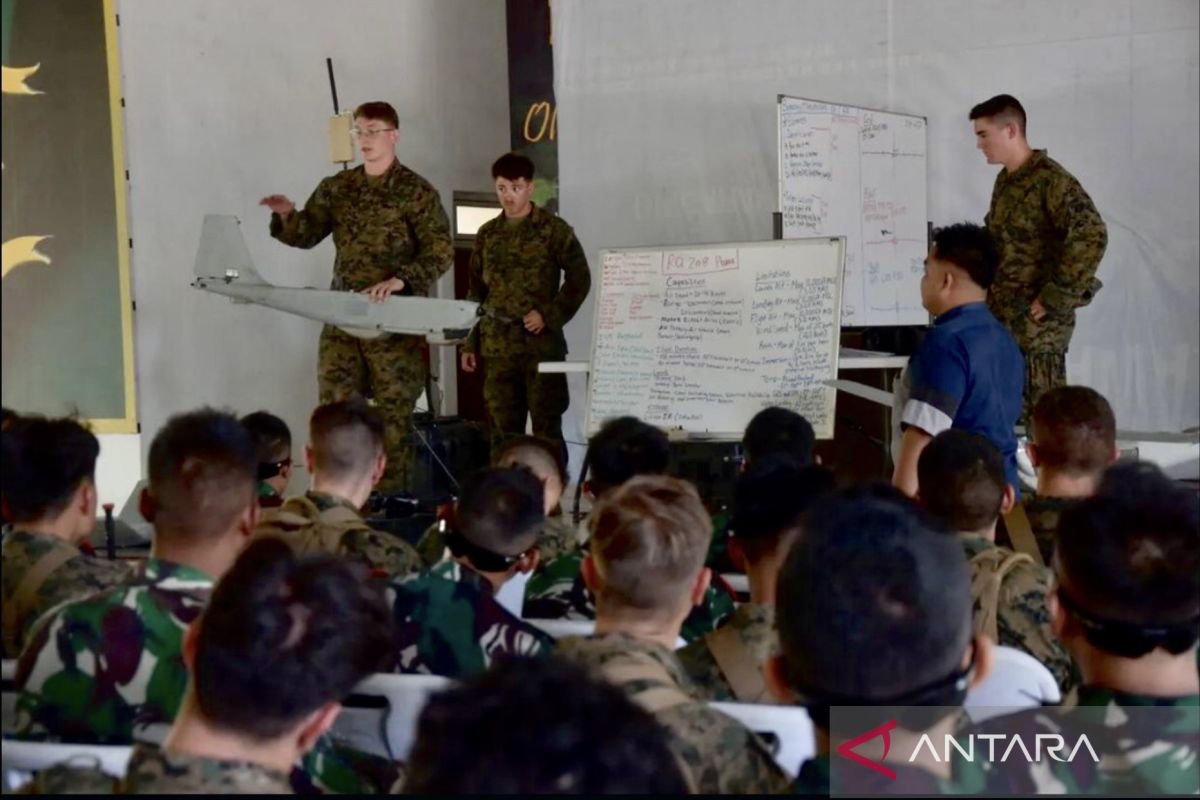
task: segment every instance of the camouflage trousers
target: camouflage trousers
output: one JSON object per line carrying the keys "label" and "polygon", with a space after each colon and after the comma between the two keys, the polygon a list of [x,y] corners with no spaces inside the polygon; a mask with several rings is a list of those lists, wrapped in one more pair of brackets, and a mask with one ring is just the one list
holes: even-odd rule
{"label": "camouflage trousers", "polygon": [[562,374],[543,374],[538,372],[538,361],[536,357],[517,358],[493,356],[486,358],[483,394],[491,425],[492,460],[505,440],[525,433],[527,413],[531,419],[533,435],[559,442],[563,441],[561,418],[569,404],[569,398],[566,376]]}
{"label": "camouflage trousers", "polygon": [[411,432],[414,405],[424,388],[425,372],[423,357],[425,342],[419,336],[385,335],[375,339],[360,339],[332,326],[325,326],[320,337],[318,364],[319,399],[322,404],[358,395],[372,400],[385,421],[386,472],[378,487],[381,492],[397,492],[407,490],[412,471],[413,451]]}
{"label": "camouflage trousers", "polygon": [[1026,362],[1026,377],[1024,386],[1022,411],[1019,423],[1029,429],[1029,422],[1034,405],[1043,393],[1055,388],[1067,385],[1066,366],[1066,352],[1038,352],[1024,354]]}

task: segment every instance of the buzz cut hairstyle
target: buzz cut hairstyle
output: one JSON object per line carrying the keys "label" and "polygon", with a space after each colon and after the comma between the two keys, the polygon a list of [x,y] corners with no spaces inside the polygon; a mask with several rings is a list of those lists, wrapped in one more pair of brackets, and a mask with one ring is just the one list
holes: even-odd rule
{"label": "buzz cut hairstyle", "polygon": [[962,222],[935,229],[933,235],[933,256],[938,260],[948,262],[967,274],[976,285],[985,290],[990,288],[994,281],[1000,262],[999,252],[994,238],[986,228],[970,223]]}
{"label": "buzz cut hairstyle", "polygon": [[257,469],[258,463],[254,442],[250,434],[233,414],[204,407],[200,410],[171,417],[154,438],[148,456],[149,490],[156,503],[156,537],[161,529],[177,532],[197,541],[217,537],[229,530],[239,515],[256,502]]}
{"label": "buzz cut hairstyle", "polygon": [[814,459],[815,433],[811,423],[800,414],[792,410],[773,406],[758,411],[746,427],[742,442],[747,460],[751,462],[772,453],[785,453],[802,465],[812,463]]}
{"label": "buzz cut hairstyle", "polygon": [[392,105],[384,101],[368,101],[358,106],[355,110],[353,116],[356,119],[373,120],[387,123],[393,129],[399,129],[399,120],[397,112]]}
{"label": "buzz cut hairstyle", "polygon": [[241,422],[251,434],[254,439],[260,465],[275,463],[291,456],[292,441],[291,433],[285,421],[265,410],[260,410],[241,417]]}
{"label": "buzz cut hairstyle", "polygon": [[921,452],[917,466],[920,502],[931,515],[951,530],[964,533],[981,531],[996,523],[999,517],[1007,483],[1002,456],[990,440],[979,434],[957,429],[950,429],[935,436]]}
{"label": "buzz cut hairstyle", "polygon": [[670,444],[667,435],[661,430],[631,415],[606,420],[598,431],[589,440],[585,462],[587,467],[585,471],[593,494],[598,497],[638,475],[661,475],[667,472],[670,461]]}
{"label": "buzz cut hairstyle", "polygon": [[323,473],[335,479],[343,479],[361,476],[371,470],[379,454],[383,452],[385,425],[382,416],[359,396],[318,406],[310,418],[309,443],[312,453],[314,471]]}
{"label": "buzz cut hairstyle", "polygon": [[1022,136],[1026,136],[1026,113],[1020,102],[1013,96],[1006,94],[999,94],[974,106],[969,113],[969,119],[973,121],[981,118],[990,119],[999,124],[1015,123]]}
{"label": "buzz cut hairstyle", "polygon": [[493,180],[503,178],[512,181],[523,179],[527,181],[532,181],[535,174],[535,167],[533,161],[524,155],[510,152],[497,159],[493,164],[491,169]]}
{"label": "buzz cut hairstyle", "polygon": [[534,546],[544,521],[544,492],[540,482],[529,470],[491,467],[480,471],[463,482],[455,513],[457,531],[472,544],[497,554],[510,557],[520,555]]}
{"label": "buzz cut hairstyle", "polygon": [[1110,464],[1116,445],[1116,422],[1112,407],[1101,394],[1086,386],[1064,386],[1049,390],[1038,398],[1031,415],[1031,433],[1041,465],[1072,475],[1098,475]]}
{"label": "buzz cut hairstyle", "polygon": [[695,488],[686,481],[665,476],[636,476],[608,493],[597,504],[588,519],[590,534],[590,552],[602,584],[601,597],[597,598],[597,608],[613,613],[676,611],[686,603],[691,586],[703,568],[712,537],[712,521]]}
{"label": "buzz cut hairstyle", "polygon": [[557,476],[563,488],[569,481],[569,475],[564,462],[560,444],[538,436],[522,435],[507,440],[502,444],[496,459],[496,466],[523,467],[533,470],[536,475],[543,472]]}

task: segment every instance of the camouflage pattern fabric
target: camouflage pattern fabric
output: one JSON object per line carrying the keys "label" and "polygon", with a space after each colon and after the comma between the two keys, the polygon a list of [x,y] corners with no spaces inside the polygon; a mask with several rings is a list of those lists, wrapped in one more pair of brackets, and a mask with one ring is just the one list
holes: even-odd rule
{"label": "camouflage pattern fabric", "polygon": [[257,490],[257,499],[258,503],[261,508],[275,508],[282,505],[284,498],[275,489],[271,484],[266,481],[260,481]]}
{"label": "camouflage pattern fabric", "polygon": [[[565,515],[546,517],[538,538],[537,543],[541,563],[545,563],[579,547],[576,529],[571,525],[569,517]],[[416,549],[424,566],[430,567],[440,563],[446,556],[446,547],[439,523],[434,523],[425,531],[417,542]]]}
{"label": "camouflage pattern fabric", "polygon": [[298,794],[389,794],[402,780],[401,764],[387,758],[359,751],[339,741],[334,734],[326,732],[302,758],[300,764],[292,769],[289,779],[292,789]]}
{"label": "camouflage pattern fabric", "polygon": [[123,794],[293,794],[287,775],[252,762],[222,760],[166,751],[160,748],[139,744],[134,747],[125,777]]}
{"label": "camouflage pattern fabric", "polygon": [[[399,577],[418,571],[421,567],[421,558],[412,546],[398,537],[372,529],[363,521],[358,509],[345,499],[324,493],[309,491],[304,495],[317,509],[319,516],[313,516],[309,505],[295,498],[290,498],[281,505],[277,513],[265,513],[254,535],[274,535],[306,548],[323,539],[320,535],[311,537],[299,535],[291,526],[282,524],[279,513],[291,513],[310,520],[310,524],[320,531],[323,527],[330,533],[329,542],[337,530],[343,529],[333,553],[362,560],[372,568],[391,576]],[[332,512],[342,512],[336,515],[337,521],[326,521],[323,517]],[[342,518],[358,522],[341,522]]]}
{"label": "camouflage pattern fabric", "polygon": [[[405,281],[405,294],[426,295],[438,277],[448,269],[454,257],[448,222],[437,191],[426,180],[396,161],[383,176],[367,176],[362,166],[324,178],[303,206],[283,220],[276,214],[271,214],[270,235],[288,245],[308,249],[332,234],[336,251],[331,289],[358,291],[395,276]],[[373,399],[387,423],[388,470],[380,488],[387,493],[407,488],[413,452],[409,437],[413,405],[424,384],[423,337],[387,335],[371,340],[358,339],[327,325],[321,333],[318,364],[320,403],[361,395]]]}
{"label": "camouflage pattern fabric", "polygon": [[[523,615],[528,619],[564,619],[587,620],[595,619],[594,598],[582,580],[581,567],[588,550],[584,545],[539,566],[527,582]],[[694,608],[683,624],[681,635],[688,643],[694,642],[718,627],[735,609],[734,597],[718,585],[709,585],[703,604]]]}
{"label": "camouflage pattern fabric", "polygon": [[150,557],[127,584],[57,608],[36,631],[18,664],[17,684],[21,689],[16,708],[15,737],[26,739],[46,739],[104,744],[128,744],[136,732],[173,722],[188,679],[180,650],[184,630],[200,614],[213,586],[212,578],[193,568]]}
{"label": "camouflage pattern fabric", "polygon": [[[492,426],[494,455],[506,437],[525,434],[526,413],[530,415],[534,435],[561,442],[561,417],[569,403],[566,375],[537,373],[538,362],[563,360],[568,350],[562,328],[573,318],[589,292],[591,278],[586,256],[569,223],[534,205],[527,218],[507,221],[502,213],[480,227],[471,257],[468,299],[481,303],[489,315],[482,319],[464,348],[486,357],[483,393]],[[546,328],[537,335],[526,330],[521,320],[531,309],[542,313]]]}
{"label": "camouflage pattern fabric", "polygon": [[[1051,576],[1050,569],[1023,560],[1003,577],[998,600],[997,619],[998,644],[1015,648],[1029,654],[1047,667],[1055,678],[1064,695],[1079,683],[1079,674],[1073,660],[1053,633],[1046,605],[1046,598]],[[983,537],[965,535],[962,539],[964,550],[972,571],[972,587],[975,588],[975,578],[984,567],[977,557],[985,554],[1001,562],[1013,552]],[[981,614],[982,603],[980,596],[973,596],[974,612],[977,623]]]}
{"label": "camouflage pattern fabric", "polygon": [[64,762],[53,765],[36,773],[31,781],[18,789],[16,794],[29,795],[51,795],[74,794],[105,795],[121,793],[121,783],[119,779],[104,772],[96,758],[82,753]]}
{"label": "camouflage pattern fabric", "polygon": [[[752,702],[773,705],[777,700],[767,691],[762,674],[763,664],[770,658],[780,654],[778,636],[775,630],[774,607],[748,601],[738,606],[732,615],[717,630],[727,627],[736,632],[740,646],[739,654],[750,662],[745,665],[759,674],[758,696]],[[738,698],[729,679],[721,669],[706,637],[692,642],[678,651],[676,655],[690,679],[697,697],[706,701],[749,702]]]}
{"label": "camouflage pattern fabric", "polygon": [[[1069,172],[1047,155],[1045,150],[1035,150],[1027,162],[1012,174],[1003,169],[997,175],[985,224],[996,240],[1001,254],[1001,265],[987,302],[996,318],[1011,331],[1027,360],[1025,419],[1039,392],[1065,383],[1065,357],[1074,328],[1076,309],[1090,303],[1101,283],[1094,277],[1107,245],[1107,227],[1086,191]],[[1064,358],[1060,382],[1056,364],[1040,364],[1031,357],[1043,354]],[[1039,323],[1030,316],[1030,306],[1036,298],[1045,307],[1047,314]]]}
{"label": "camouflage pattern fabric", "polygon": [[[1025,741],[1034,741],[1037,735],[1060,735],[1071,747],[1085,734],[1101,762],[1096,763],[1084,751],[1071,762],[1043,758],[1043,763],[1031,765],[988,765],[988,793],[1015,795],[1052,794],[1090,794],[1122,797],[1196,794],[1200,789],[1200,695],[1171,698],[1151,697],[1092,687],[1080,687],[1074,698],[1058,707],[1031,710],[982,723],[972,733],[1002,732],[1009,736],[1019,733]],[[1160,708],[1162,716],[1142,716],[1138,709]]]}
{"label": "camouflage pattern fabric", "polygon": [[538,361],[519,357],[495,356],[488,358],[484,367],[483,395],[491,423],[491,454],[494,461],[507,440],[525,434],[527,414],[534,435],[558,443],[563,441],[561,418],[569,405],[569,395],[566,375],[559,373],[538,373]]}
{"label": "camouflage pattern fabric", "polygon": [[[1034,493],[1023,498],[1021,502],[1030,524],[1031,529],[1045,564],[1050,564],[1053,553],[1059,517],[1063,510],[1078,502],[1078,498],[1064,498],[1044,496]],[[997,543],[1011,547],[1010,541],[1001,541],[998,536]]]}
{"label": "camouflage pattern fabric", "polygon": [[[53,536],[15,530],[6,535],[0,550],[1,573],[0,588],[4,609],[3,658],[16,658],[28,641],[36,622],[52,608],[66,601],[79,599],[119,584],[133,575],[132,565],[127,562],[103,560],[85,555],[70,543]],[[36,585],[23,586],[32,569],[45,558],[58,552],[66,559]]]}
{"label": "camouflage pattern fabric", "polygon": [[493,660],[505,654],[536,655],[546,652],[553,646],[553,639],[539,629],[513,615],[496,601],[491,583],[480,574],[454,561],[446,561],[426,571],[389,585],[388,594],[396,618],[398,655],[396,671],[458,677],[486,670]]}
{"label": "camouflage pattern fabric", "polygon": [[[780,793],[788,786],[788,779],[775,763],[766,746],[758,737],[738,722],[694,698],[693,689],[678,659],[662,645],[618,633],[584,638],[569,637],[560,641],[555,649],[558,655],[595,670],[597,674],[625,691],[635,701],[645,706],[652,693],[672,690],[690,696],[692,700],[651,712],[669,732],[671,749],[690,773],[691,781],[699,793],[745,794]],[[657,673],[657,678],[626,678],[632,670]]]}
{"label": "camouflage pattern fabric", "polygon": [[1030,415],[1038,399],[1046,392],[1052,389],[1067,385],[1066,360],[1065,352],[1049,353],[1034,352],[1026,355],[1026,380],[1023,387],[1022,404],[1022,413],[1017,423],[1029,428]]}

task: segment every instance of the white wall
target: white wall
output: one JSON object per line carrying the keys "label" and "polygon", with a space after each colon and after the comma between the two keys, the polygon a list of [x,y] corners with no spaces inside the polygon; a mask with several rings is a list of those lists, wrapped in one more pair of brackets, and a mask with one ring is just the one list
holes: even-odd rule
{"label": "white wall", "polygon": [[[977,153],[967,113],[973,104],[1004,91],[1015,95],[1027,106],[1031,144],[1048,150],[1081,180],[1108,223],[1110,245],[1098,273],[1106,287],[1091,306],[1082,310],[1068,360],[1069,379],[1094,386],[1112,400],[1122,429],[1176,430],[1200,423],[1200,164],[1198,68],[1200,4],[1190,0],[811,0],[556,0],[554,22],[562,216],[573,224],[595,268],[597,251],[607,247],[769,239],[777,194],[776,94],[784,94],[924,114],[929,118],[929,208],[932,221],[983,220],[996,171]],[[590,302],[567,329],[573,358],[588,358],[592,321]],[[584,404],[577,393],[564,430],[578,438]]]}
{"label": "white wall", "polygon": [[319,324],[280,313],[230,302],[188,287],[203,214],[232,212],[241,218],[247,243],[264,278],[283,284],[328,287],[334,251],[328,240],[310,252],[287,247],[268,237],[268,212],[256,204],[263,195],[280,191],[302,204],[321,178],[340,168],[327,162],[327,118],[333,111],[324,58],[332,57],[343,111],[367,100],[384,99],[396,106],[401,120],[400,160],[434,183],[448,208],[453,190],[488,190],[490,161],[508,149],[507,59],[503,0],[119,0],[127,162],[131,173],[130,208],[139,410],[144,454],[153,435],[169,415],[208,403],[245,413],[263,407],[283,417],[292,429],[299,459],[309,415],[317,400],[316,361]]}

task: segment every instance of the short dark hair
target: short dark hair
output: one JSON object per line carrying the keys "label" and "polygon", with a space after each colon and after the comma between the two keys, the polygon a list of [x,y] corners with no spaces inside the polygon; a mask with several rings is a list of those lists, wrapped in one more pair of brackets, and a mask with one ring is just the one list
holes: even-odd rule
{"label": "short dark hair", "polygon": [[157,504],[155,523],[156,533],[166,528],[198,538],[217,536],[227,531],[239,515],[255,502],[257,456],[252,437],[233,414],[208,408],[203,409],[171,417],[154,438],[148,456],[149,489]]}
{"label": "short dark hair", "polygon": [[780,407],[767,407],[756,413],[745,429],[742,442],[747,460],[751,462],[772,453],[786,453],[802,465],[812,463],[815,440],[815,432],[809,421],[797,412]]}
{"label": "short dark hair", "polygon": [[1060,600],[1065,593],[1072,605],[1090,617],[1124,626],[1158,627],[1183,626],[1175,635],[1122,637],[1125,641],[1112,641],[1111,632],[1084,626],[1088,641],[1098,648],[1135,659],[1161,645],[1176,655],[1194,646],[1200,633],[1200,498],[1195,491],[1171,480],[1157,466],[1143,462],[1118,463],[1106,471],[1094,496],[1078,501],[1060,514],[1053,562],[1058,577]]}
{"label": "short dark hair", "polygon": [[933,255],[939,260],[949,262],[968,274],[972,281],[981,288],[988,289],[994,281],[999,264],[999,254],[994,238],[987,229],[981,226],[963,222],[935,229],[933,235]]}
{"label": "short dark hair", "polygon": [[819,465],[802,465],[786,454],[776,453],[752,461],[736,483],[731,529],[751,559],[756,559],[773,549],[794,532],[806,510],[821,497],[835,489],[834,474]]}
{"label": "short dark hair", "polygon": [[498,451],[495,462],[498,466],[507,460],[514,459],[518,461],[535,459],[544,461],[559,477],[561,484],[565,487],[569,481],[569,476],[563,456],[561,442],[555,442],[538,436],[523,435],[507,439]]}
{"label": "short dark hair", "polygon": [[920,453],[917,466],[920,501],[933,517],[953,531],[974,532],[983,530],[996,522],[999,516],[1007,483],[1002,456],[992,442],[982,435],[959,429],[949,429],[935,436]]}
{"label": "short dark hair", "polygon": [[544,520],[543,490],[540,482],[526,469],[490,467],[480,471],[463,482],[460,496],[455,511],[456,530],[472,544],[503,556],[517,556],[534,545]]}
{"label": "short dark hair", "polygon": [[392,128],[399,128],[398,114],[392,105],[383,101],[370,101],[361,104],[355,109],[353,117],[384,122],[388,123]]}
{"label": "short dark hair", "polygon": [[1116,443],[1116,425],[1114,413],[1108,401],[1093,389],[1083,386],[1062,386],[1041,394],[1031,413],[1031,436],[1036,445],[1039,464],[1071,474],[1084,475],[1101,473],[1111,462]]}
{"label": "short dark hair", "polygon": [[432,696],[421,712],[404,786],[405,794],[684,794],[689,790],[669,746],[667,733],[651,714],[632,702],[622,690],[589,674],[583,666],[553,656],[541,658],[513,657],[501,660],[488,671],[465,678],[460,684]]}
{"label": "short dark hair", "polygon": [[982,118],[994,118],[1002,124],[1014,121],[1018,126],[1019,132],[1025,137],[1027,119],[1025,110],[1019,101],[1013,96],[1006,94],[1001,94],[984,101],[974,106],[969,113],[969,119],[973,121]]}
{"label": "short dark hair", "polygon": [[100,446],[94,434],[76,420],[69,418],[49,419],[37,416],[18,417],[1,433],[3,473],[2,493],[12,523],[32,522],[49,516],[56,516],[64,510],[83,481],[94,480],[95,466]]}
{"label": "short dark hair", "polygon": [[250,433],[254,440],[258,459],[260,466],[273,464],[291,456],[292,440],[290,430],[283,419],[264,410],[260,410],[241,417],[241,423]]}
{"label": "short dark hair", "polygon": [[524,155],[510,152],[497,159],[493,164],[491,170],[493,179],[504,178],[511,181],[522,179],[530,181],[534,178],[535,170],[533,161]]}
{"label": "short dark hair", "polygon": [[803,534],[797,537],[781,570],[777,590],[777,627],[788,680],[796,691],[857,698],[867,705],[915,690],[951,673],[960,663],[972,635],[970,576],[960,543],[905,496],[893,489],[855,487],[832,495],[811,508],[805,516]]}
{"label": "short dark hair", "polygon": [[385,439],[385,426],[382,416],[362,398],[354,397],[317,406],[310,419],[309,444],[311,448],[314,472],[320,472],[336,479],[357,477],[371,470],[377,456],[383,451]]}
{"label": "short dark hair", "polygon": [[662,431],[632,416],[627,416],[607,420],[589,440],[586,460],[591,490],[597,497],[638,475],[661,475],[667,472],[670,459],[670,447],[667,435]]}
{"label": "short dark hair", "polygon": [[283,541],[269,537],[253,540],[217,585],[201,619],[193,670],[195,693],[201,714],[214,725],[255,739],[270,740],[281,735],[324,704],[341,700],[366,676],[390,667],[393,616],[379,584],[370,580],[363,565],[325,553],[298,554]]}
{"label": "short dark hair", "polygon": [[20,418],[19,414],[13,410],[6,407],[0,407],[0,430],[7,429],[11,423]]}

